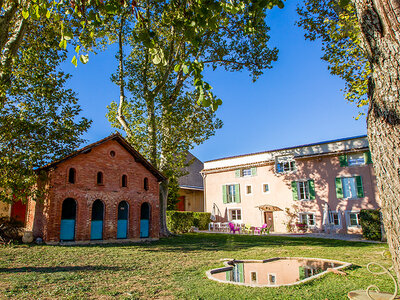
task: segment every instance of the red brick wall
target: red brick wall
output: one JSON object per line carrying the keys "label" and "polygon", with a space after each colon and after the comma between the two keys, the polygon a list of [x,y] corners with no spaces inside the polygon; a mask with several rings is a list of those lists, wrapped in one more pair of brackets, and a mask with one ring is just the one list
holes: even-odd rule
{"label": "red brick wall", "polygon": [[[86,154],[82,154],[58,164],[54,170],[50,171],[49,176],[50,191],[43,204],[30,202],[28,210],[28,219],[36,236],[41,235],[45,241],[59,241],[62,206],[63,201],[68,198],[76,199],[77,207],[75,234],[75,240],[89,240],[92,209],[93,202],[97,199],[102,200],[104,205],[103,239],[116,239],[117,231],[117,209],[120,201],[126,201],[129,205],[128,230],[128,239],[140,237],[140,209],[142,203],[147,202],[151,205],[150,237],[159,238],[159,184],[153,174],[140,163],[135,161],[133,156],[121,146],[117,141],[111,140],[94,148]],[[68,183],[68,173],[70,168],[74,168],[76,172],[76,179],[75,184]],[[97,175],[99,171],[103,172],[103,185],[97,185]],[[125,173],[128,178],[127,187],[122,187],[122,177]],[[149,182],[149,189],[145,191],[143,182],[146,176]],[[110,151],[115,151],[115,156],[111,158]],[[31,215],[35,210],[34,223]]]}

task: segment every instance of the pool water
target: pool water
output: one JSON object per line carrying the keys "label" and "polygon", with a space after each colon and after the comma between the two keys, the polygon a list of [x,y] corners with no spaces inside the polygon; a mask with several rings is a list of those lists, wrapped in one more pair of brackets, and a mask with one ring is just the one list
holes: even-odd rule
{"label": "pool water", "polygon": [[274,258],[265,260],[247,260],[243,261],[237,260],[232,260],[225,263],[225,267],[208,271],[207,276],[211,279],[221,282],[252,286],[262,286],[274,287],[286,285],[292,285],[297,284],[311,280],[324,274],[330,269],[341,269],[350,266],[351,264],[344,262],[323,259],[309,258]]}

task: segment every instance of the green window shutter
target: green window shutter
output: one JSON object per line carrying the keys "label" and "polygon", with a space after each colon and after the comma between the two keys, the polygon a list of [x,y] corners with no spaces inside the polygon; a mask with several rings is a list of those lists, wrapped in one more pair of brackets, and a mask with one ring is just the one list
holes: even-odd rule
{"label": "green window shutter", "polygon": [[238,176],[239,178],[241,174],[241,170],[239,169],[238,169],[236,170],[235,171],[235,175],[236,179]]}
{"label": "green window shutter", "polygon": [[361,176],[355,176],[357,187],[357,196],[358,198],[362,198],[364,197],[364,193],[363,189],[362,180]]}
{"label": "green window shutter", "polygon": [[365,164],[372,164],[371,152],[369,151],[365,152],[364,153],[364,158]]}
{"label": "green window shutter", "polygon": [[294,201],[298,200],[297,182],[296,181],[292,181],[291,185],[292,187],[292,192],[293,200],[296,200]]}
{"label": "green window shutter", "polygon": [[251,170],[251,172],[252,176],[256,176],[257,174],[257,168],[256,167],[252,167]]}
{"label": "green window shutter", "polygon": [[235,184],[235,203],[239,203],[241,202],[240,199],[240,193],[239,184]]}
{"label": "green window shutter", "polygon": [[348,164],[347,155],[342,155],[340,156],[339,157],[340,165],[341,167],[348,166]]}
{"label": "green window shutter", "polygon": [[309,194],[309,196],[311,200],[315,200],[315,189],[314,180],[308,180]]}
{"label": "green window shutter", "polygon": [[233,271],[228,271],[224,272],[226,273],[226,281],[231,281],[231,276],[230,276],[232,272]]}
{"label": "green window shutter", "polygon": [[335,179],[336,191],[336,195],[338,199],[342,199],[343,197],[343,192],[342,181],[340,177],[338,177]]}
{"label": "green window shutter", "polygon": [[243,284],[244,280],[244,265],[243,263],[239,263],[237,264],[239,275],[239,282],[242,282]]}
{"label": "green window shutter", "polygon": [[226,204],[227,202],[227,187],[228,186],[224,185],[223,184],[222,189],[223,203]]}

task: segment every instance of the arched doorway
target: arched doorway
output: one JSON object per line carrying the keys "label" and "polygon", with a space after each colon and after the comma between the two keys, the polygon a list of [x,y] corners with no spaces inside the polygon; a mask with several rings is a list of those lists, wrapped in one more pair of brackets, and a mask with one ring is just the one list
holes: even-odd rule
{"label": "arched doorway", "polygon": [[93,203],[92,209],[91,230],[91,240],[99,240],[103,239],[103,227],[104,209],[104,205],[102,201],[98,199]]}
{"label": "arched doorway", "polygon": [[128,203],[125,201],[121,201],[118,206],[118,213],[117,232],[117,237],[118,239],[122,239],[127,238],[128,218]]}
{"label": "arched doorway", "polygon": [[140,236],[141,238],[145,238],[149,237],[150,227],[150,207],[149,203],[146,202],[141,205],[141,209],[140,228]]}
{"label": "arched doorway", "polygon": [[60,240],[64,241],[73,240],[75,239],[75,234],[76,212],[76,202],[73,198],[68,198],[63,201],[62,208],[61,222],[60,233]]}

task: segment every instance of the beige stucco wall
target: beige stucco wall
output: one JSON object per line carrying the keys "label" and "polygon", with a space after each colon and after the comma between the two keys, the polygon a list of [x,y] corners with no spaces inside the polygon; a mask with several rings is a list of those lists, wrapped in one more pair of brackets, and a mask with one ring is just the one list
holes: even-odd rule
{"label": "beige stucco wall", "polygon": [[[226,171],[222,170],[204,170],[205,175],[205,211],[212,212],[214,203],[216,204],[225,220],[227,220],[229,209],[241,208],[242,223],[249,224],[255,226],[261,226],[264,222],[263,212],[255,207],[266,204],[279,207],[283,211],[273,212],[275,232],[287,232],[285,223],[289,220],[284,208],[292,208],[294,204],[298,206],[297,213],[304,212],[314,213],[316,224],[314,231],[319,231],[323,228],[322,223],[324,204],[328,203],[330,211],[341,211],[341,232],[347,231],[351,233],[361,232],[359,228],[346,228],[345,212],[349,211],[358,212],[362,209],[369,209],[378,208],[375,177],[373,173],[372,164],[352,167],[340,167],[339,159],[337,155],[308,158],[296,158],[297,169],[294,173],[278,174],[274,172],[274,162],[264,163],[258,163],[257,170],[257,175],[246,177],[235,177],[235,168]],[[364,190],[364,198],[350,200],[336,198],[335,178],[345,176],[357,176],[361,176]],[[314,179],[316,199],[295,201],[292,196],[291,181]],[[240,184],[240,203],[223,203],[222,186],[229,184]],[[269,183],[270,192],[266,194],[262,192],[263,183]],[[245,190],[247,185],[252,185],[252,194],[246,195]]]}
{"label": "beige stucco wall", "polygon": [[182,187],[179,191],[179,196],[184,196],[185,198],[185,211],[202,212],[204,212],[204,193],[203,191],[187,189],[182,189]]}
{"label": "beige stucco wall", "polygon": [[10,215],[10,204],[6,203],[0,201],[0,217],[9,217]]}

